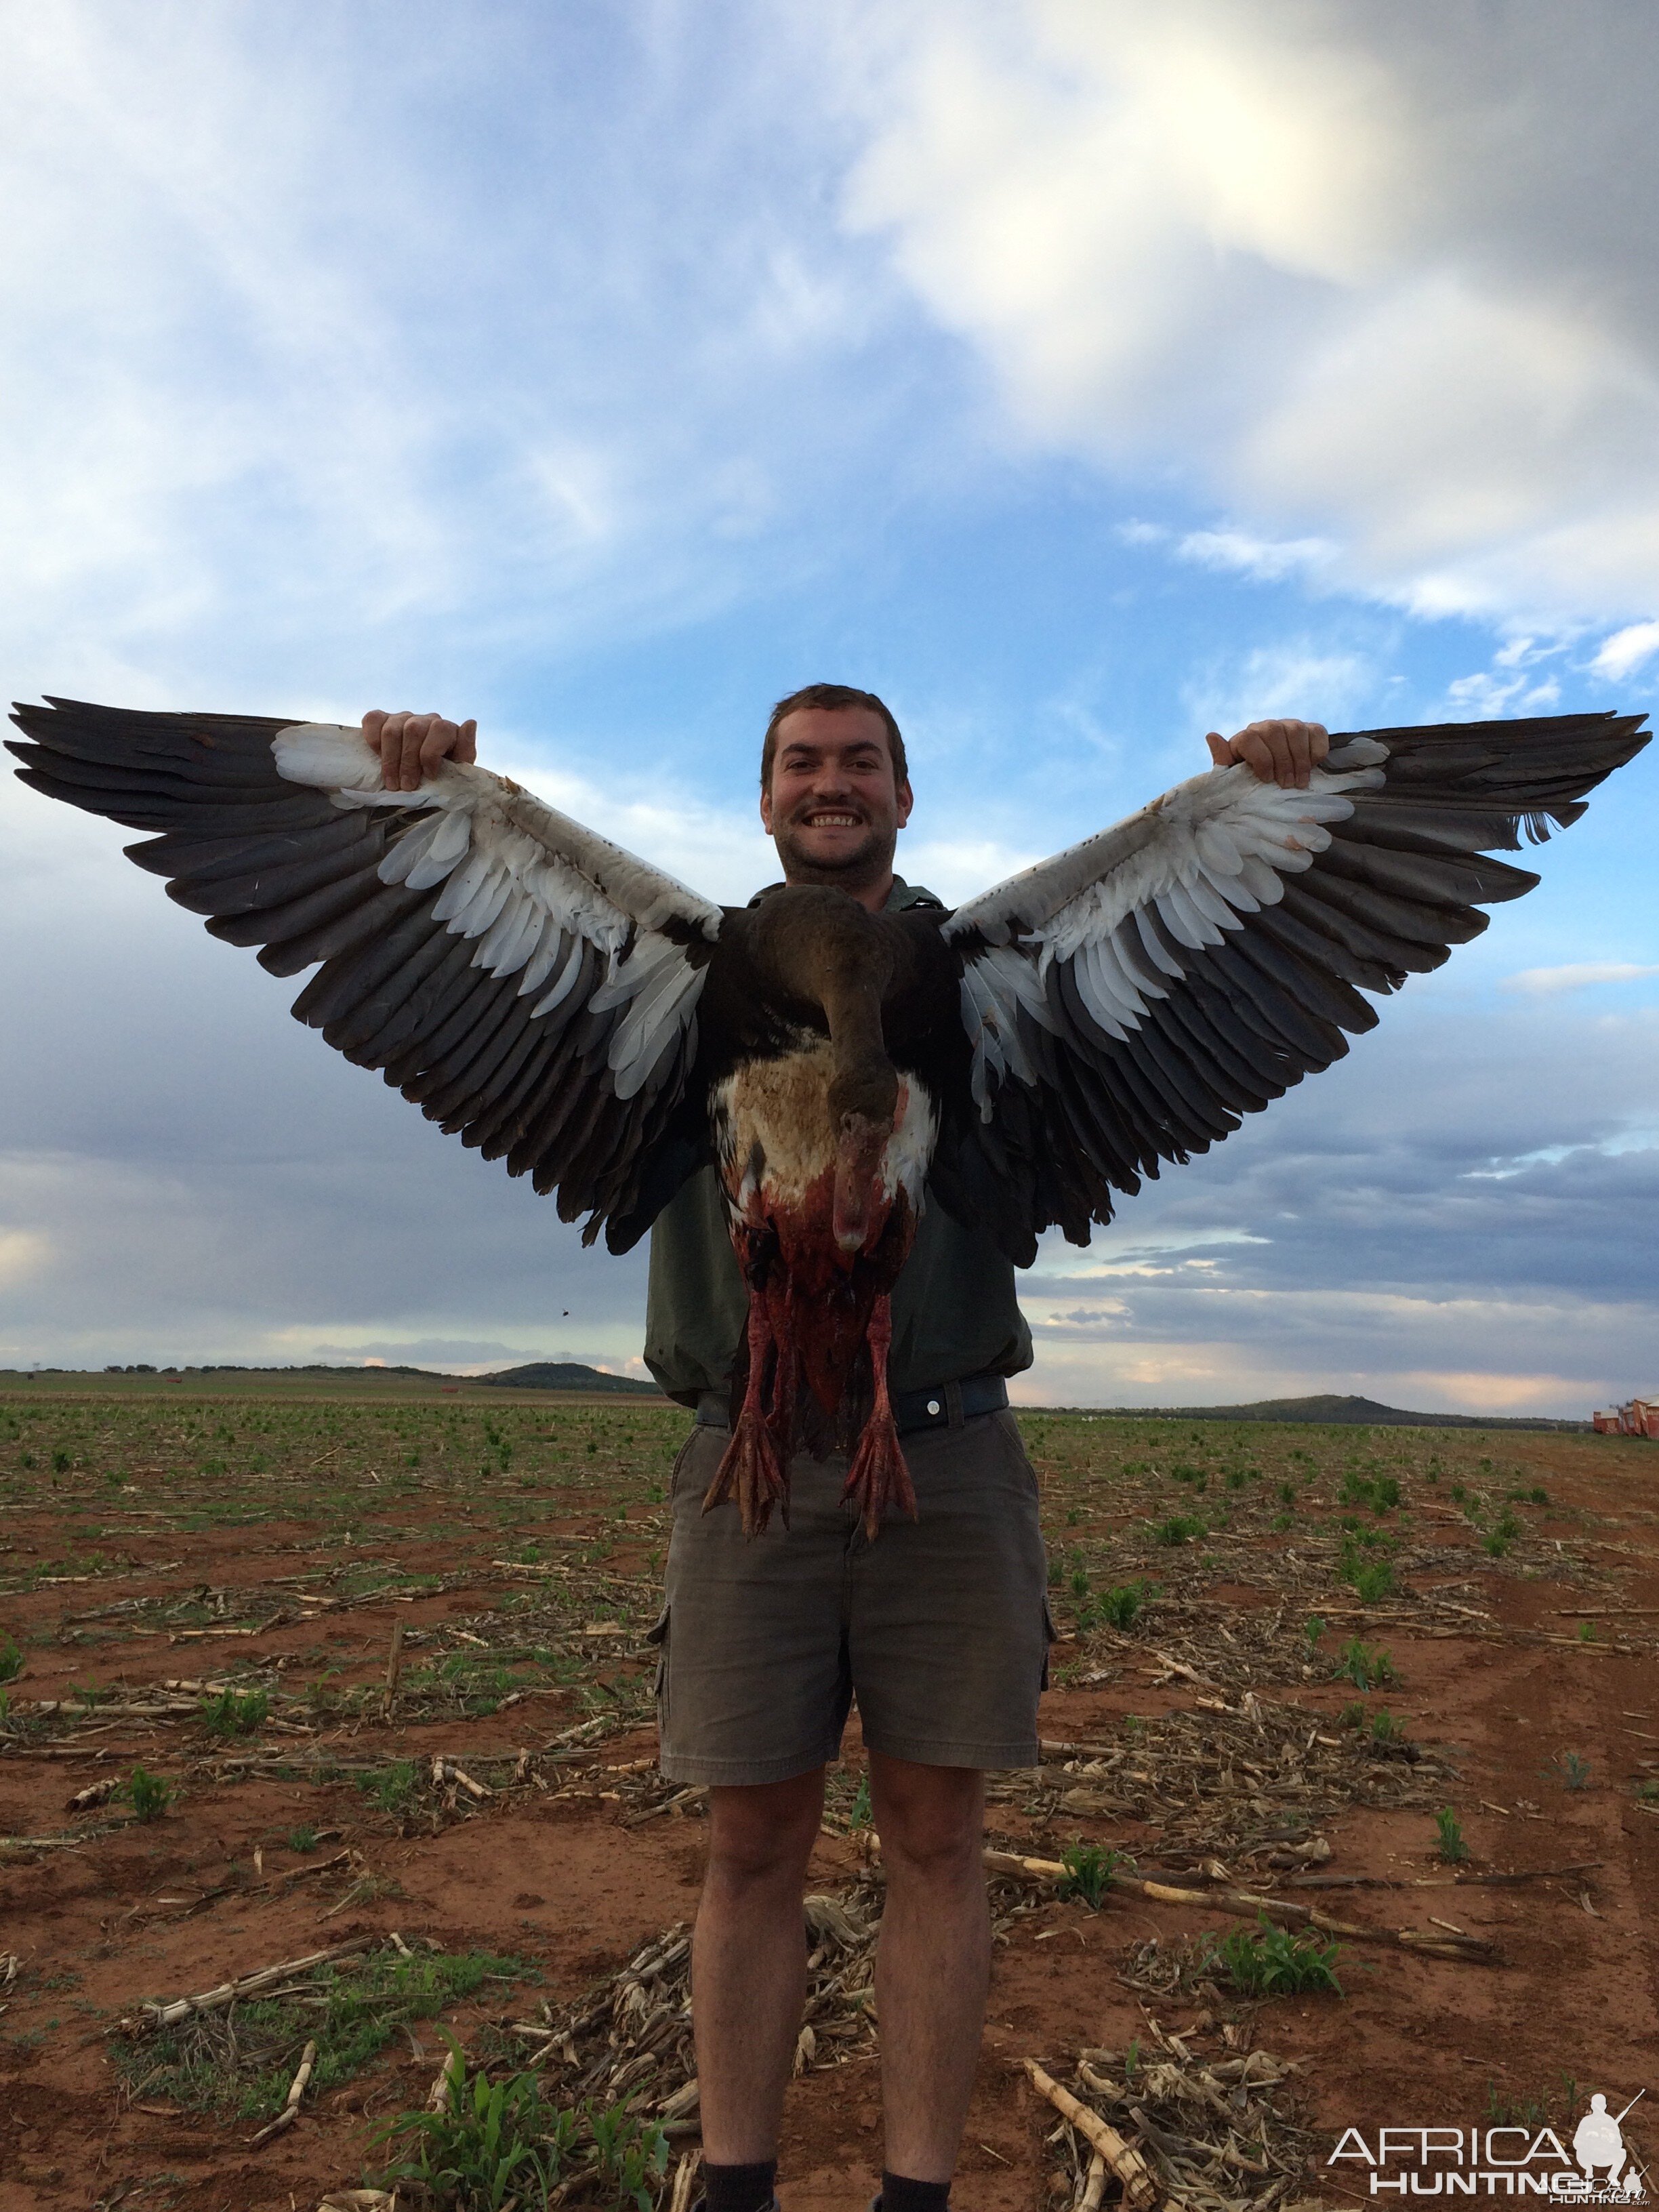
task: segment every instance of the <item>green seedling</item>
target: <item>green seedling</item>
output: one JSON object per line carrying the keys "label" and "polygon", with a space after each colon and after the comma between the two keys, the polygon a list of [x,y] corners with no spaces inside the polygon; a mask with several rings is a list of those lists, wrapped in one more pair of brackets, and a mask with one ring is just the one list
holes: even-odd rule
{"label": "green seedling", "polygon": [[1309,1933],[1297,1936],[1273,1925],[1262,1915],[1256,1930],[1238,1929],[1220,1939],[1211,1938],[1207,1961],[1223,1972],[1242,1995],[1261,1997],[1325,1990],[1345,1994],[1334,1970],[1340,1949],[1336,1943],[1322,1944]]}
{"label": "green seedling", "polygon": [[313,1826],[307,1825],[295,1827],[287,1832],[284,1840],[289,1849],[301,1855],[316,1850],[319,1839],[318,1831]]}
{"label": "green seedling", "polygon": [[1343,1557],[1336,1562],[1336,1571],[1364,1606],[1372,1606],[1394,1592],[1394,1571],[1386,1559],[1394,1544],[1376,1528],[1361,1528],[1358,1521],[1343,1522]]}
{"label": "green seedling", "polygon": [[396,1761],[382,1772],[361,1777],[358,1786],[379,1809],[390,1814],[402,1814],[412,1802],[419,1788],[416,1765],[411,1760]]}
{"label": "green seedling", "polygon": [[1074,1900],[1098,1911],[1111,1885],[1113,1872],[1123,1861],[1123,1854],[1095,1844],[1071,1845],[1062,1852],[1063,1872],[1056,1889],[1061,1901]]}
{"label": "green seedling", "polygon": [[848,1818],[850,1826],[855,1830],[868,1830],[872,1825],[873,1818],[869,1776],[866,1773],[860,1777]]}
{"label": "green seedling", "polygon": [[1570,1749],[1559,1754],[1545,1771],[1547,1777],[1552,1775],[1568,1790],[1577,1792],[1589,1788],[1591,1774],[1590,1761]]}
{"label": "green seedling", "polygon": [[1369,1506],[1373,1512],[1381,1516],[1398,1507],[1401,1502],[1401,1489],[1396,1477],[1378,1475],[1368,1478],[1351,1471],[1345,1478],[1340,1495],[1343,1504]]}
{"label": "green seedling", "polygon": [[1095,1608],[1097,1618],[1120,1632],[1127,1632],[1136,1620],[1145,1602],[1155,1587],[1142,1579],[1123,1585],[1115,1585],[1097,1600]]}
{"label": "green seedling", "polygon": [[1372,1741],[1382,1745],[1395,1745],[1406,1741],[1406,1731],[1396,1718],[1385,1709],[1381,1709],[1370,1717],[1370,1732]]}
{"label": "green seedling", "polygon": [[9,1682],[15,1680],[21,1674],[24,1664],[23,1655],[14,1638],[8,1632],[0,1632],[0,1682]]}
{"label": "green seedling", "polygon": [[[1489,2079],[1487,2085],[1487,2112],[1490,2123],[1496,2127],[1525,2127],[1530,2131],[1536,2130],[1546,2123],[1546,2106],[1541,2100],[1534,2098],[1514,2100],[1500,2093],[1494,2081]],[[1568,2110],[1575,2109],[1571,2103]]]}
{"label": "green seedling", "polygon": [[1370,1646],[1355,1638],[1344,1647],[1334,1670],[1335,1679],[1349,1680],[1358,1688],[1366,1692],[1397,1680],[1396,1674],[1389,1652],[1379,1647]]}
{"label": "green seedling", "polygon": [[1588,1620],[1581,1623],[1577,1632],[1578,1639],[1584,1643],[1592,1643],[1595,1639],[1595,1630],[1593,1623]]}
{"label": "green seedling", "polygon": [[440,2028],[450,2049],[448,2103],[444,2110],[404,2114],[378,2128],[370,2141],[404,2153],[385,2173],[386,2182],[415,2184],[431,2201],[458,2212],[501,2212],[509,2203],[520,2205],[544,2200],[576,2136],[578,2117],[568,2109],[556,2112],[544,2098],[537,2077],[523,2073],[494,2084],[483,2071],[469,2075],[458,2042]]}
{"label": "green seedling", "polygon": [[656,2201],[656,2187],[666,2171],[669,2142],[659,2124],[636,2119],[620,2104],[599,2112],[589,2104],[583,2108],[593,2141],[600,2177],[610,2185],[618,2205],[631,2204],[640,2212],[652,2212]]}
{"label": "green seedling", "polygon": [[1200,1519],[1172,1515],[1156,1526],[1153,1531],[1153,1540],[1161,1547],[1173,1548],[1203,1539],[1208,1533],[1207,1525]]}
{"label": "green seedling", "polygon": [[240,1692],[228,1686],[216,1696],[203,1700],[201,1710],[204,1724],[210,1735],[228,1738],[248,1735],[262,1727],[269,1715],[270,1693],[263,1689]]}
{"label": "green seedling", "polygon": [[1310,1616],[1304,1625],[1303,1632],[1305,1642],[1308,1658],[1310,1662],[1316,1655],[1319,1641],[1328,1624],[1322,1616]]}
{"label": "green seedling", "polygon": [[1469,1856],[1469,1849],[1455,1811],[1449,1806],[1441,1808],[1435,1816],[1437,1836],[1437,1850],[1440,1859],[1445,1863],[1457,1863],[1466,1861]]}
{"label": "green seedling", "polygon": [[161,1819],[176,1796],[173,1788],[161,1778],[149,1773],[143,1765],[136,1765],[125,1786],[125,1792],[138,1822],[148,1824]]}

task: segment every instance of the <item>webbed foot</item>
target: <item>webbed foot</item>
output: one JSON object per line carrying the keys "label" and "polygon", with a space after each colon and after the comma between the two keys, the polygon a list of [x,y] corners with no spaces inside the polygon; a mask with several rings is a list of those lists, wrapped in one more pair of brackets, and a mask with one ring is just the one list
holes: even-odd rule
{"label": "webbed foot", "polygon": [[913,1486],[890,1410],[878,1406],[863,1428],[842,1498],[856,1504],[867,1538],[874,1540],[883,1518],[890,1512],[914,1521],[919,1517]]}
{"label": "webbed foot", "polygon": [[760,1534],[766,1528],[775,1505],[781,1505],[787,1525],[787,1486],[784,1470],[769,1427],[757,1410],[745,1406],[734,1426],[729,1443],[703,1500],[702,1511],[708,1512],[730,1497],[735,1497],[744,1532],[750,1538]]}
{"label": "webbed foot", "polygon": [[788,1520],[787,1467],[763,1410],[763,1382],[772,1339],[762,1297],[751,1288],[747,1333],[749,1366],[744,1396],[727,1447],[703,1500],[704,1513],[735,1495],[744,1535],[753,1538],[766,1529],[774,1505],[781,1503],[786,1527]]}

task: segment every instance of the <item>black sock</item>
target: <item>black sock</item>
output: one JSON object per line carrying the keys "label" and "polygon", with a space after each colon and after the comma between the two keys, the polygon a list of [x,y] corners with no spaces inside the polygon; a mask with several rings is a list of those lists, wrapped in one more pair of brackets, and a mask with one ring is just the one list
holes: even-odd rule
{"label": "black sock", "polygon": [[775,2160],[745,2164],[704,2164],[702,2178],[708,2212],[763,2212],[772,2200],[777,2169]]}
{"label": "black sock", "polygon": [[930,2183],[884,2171],[880,2199],[880,2212],[949,2212],[950,2183]]}

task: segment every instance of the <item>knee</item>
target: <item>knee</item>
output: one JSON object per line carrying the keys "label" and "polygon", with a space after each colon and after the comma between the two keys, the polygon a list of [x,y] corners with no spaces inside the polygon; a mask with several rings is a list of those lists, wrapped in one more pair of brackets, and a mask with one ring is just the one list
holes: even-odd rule
{"label": "knee", "polygon": [[934,1888],[946,1882],[969,1884],[983,1883],[981,1826],[977,1819],[969,1826],[960,1820],[932,1819],[921,1821],[890,1823],[880,1829],[882,1855],[891,1879],[902,1881],[908,1876]]}
{"label": "knee", "polygon": [[957,1778],[954,1771],[939,1771],[937,1780],[916,1789],[889,1790],[875,1809],[883,1855],[891,1877],[912,1875],[934,1885],[947,1880],[977,1881],[982,1879],[983,1803],[979,1776]]}
{"label": "knee", "polygon": [[803,1879],[818,1832],[822,1811],[821,1776],[805,1790],[787,1784],[751,1789],[720,1789],[712,1792],[708,1867],[709,1877],[741,1887]]}

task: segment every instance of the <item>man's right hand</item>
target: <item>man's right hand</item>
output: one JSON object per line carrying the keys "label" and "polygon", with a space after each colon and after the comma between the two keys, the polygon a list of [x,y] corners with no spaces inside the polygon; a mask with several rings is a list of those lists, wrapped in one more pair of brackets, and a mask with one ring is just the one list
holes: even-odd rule
{"label": "man's right hand", "polygon": [[434,714],[422,714],[405,711],[389,713],[376,708],[362,716],[362,730],[366,743],[380,755],[384,788],[413,792],[447,757],[465,764],[476,761],[477,722],[473,719],[458,725]]}

